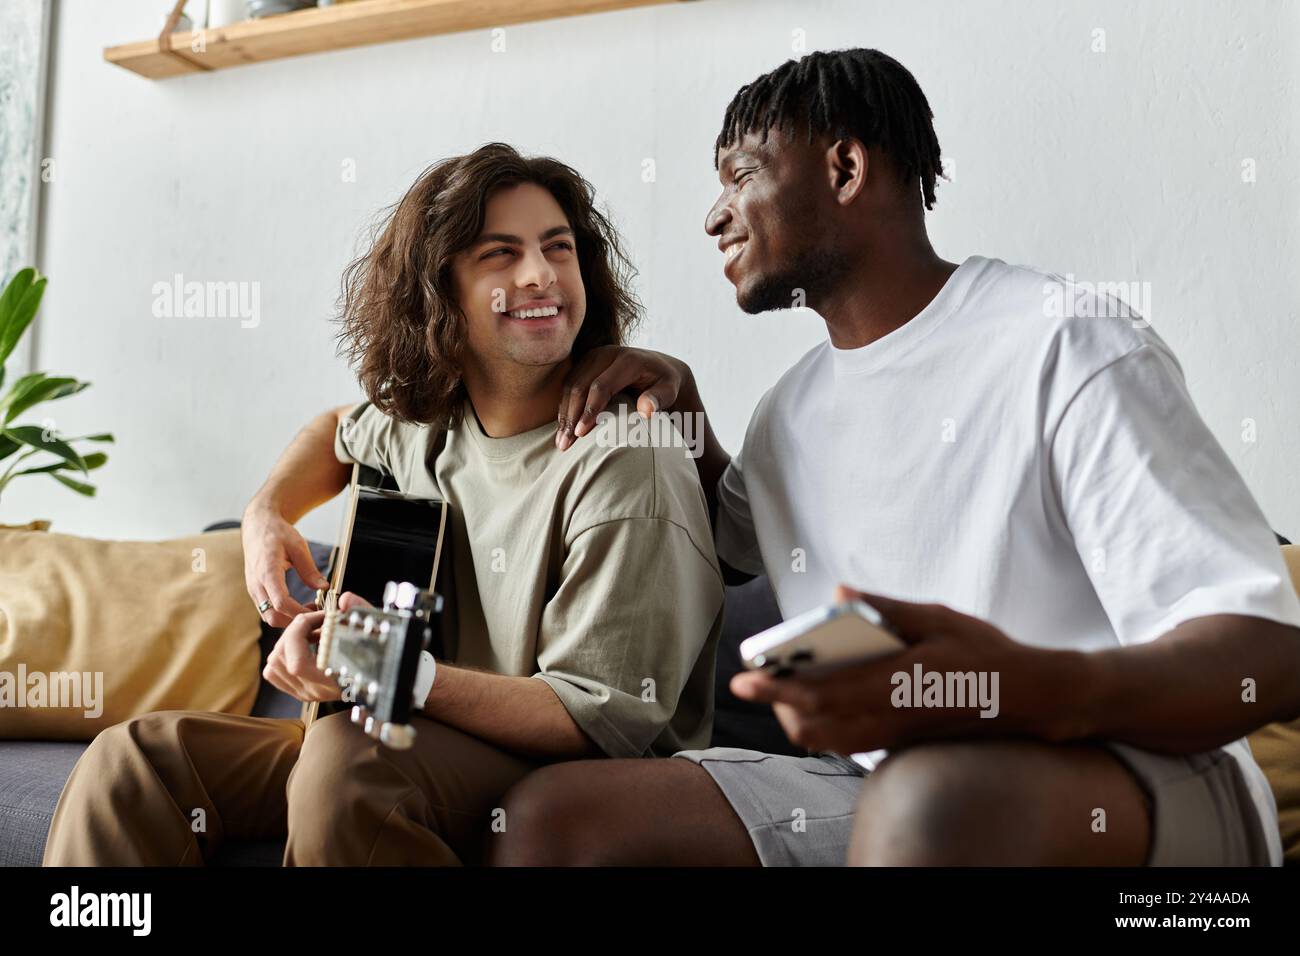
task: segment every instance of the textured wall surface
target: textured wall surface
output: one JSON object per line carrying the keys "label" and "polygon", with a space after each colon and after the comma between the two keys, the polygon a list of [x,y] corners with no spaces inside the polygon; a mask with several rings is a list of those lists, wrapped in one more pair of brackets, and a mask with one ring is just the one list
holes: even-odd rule
{"label": "textured wall surface", "polygon": [[[41,69],[42,18],[45,14],[45,0],[10,0],[0,9],[0,82],[0,285],[8,281],[17,271],[30,263],[35,207],[33,194],[39,174],[36,160],[40,149]],[[25,358],[25,351],[13,361]]]}
{"label": "textured wall surface", "polygon": [[[878,46],[907,64],[927,91],[954,179],[941,187],[930,225],[938,252],[953,260],[980,253],[1096,281],[1149,283],[1151,322],[1180,357],[1199,407],[1279,529],[1299,538],[1300,312],[1296,296],[1300,198],[1295,109],[1300,91],[1300,3],[1109,3],[712,0],[427,39],[302,58],[154,83],[102,62],[102,46],[149,36],[166,13],[164,0],[64,0],[54,26],[49,152],[58,173],[45,194],[40,265],[51,277],[38,345],[39,366],[91,379],[92,389],[50,409],[64,432],[111,429],[119,438],[93,501],[41,480],[15,484],[0,508],[0,522],[48,516],[59,530],[114,538],[181,535],[219,517],[236,516],[295,430],[314,413],[358,395],[349,371],[333,354],[330,319],[340,276],[371,218],[434,160],[496,138],[557,155],[587,174],[613,211],[641,271],[637,286],[649,310],[641,341],[685,358],[694,366],[723,442],[734,450],[762,390],[825,332],[812,313],[741,314],[701,223],[719,188],[710,153],[725,104],[740,85],[795,54],[795,47]],[[259,284],[260,319],[155,317],[153,287],[178,275]],[[309,515],[302,528],[317,537],[333,536],[337,510]]]}

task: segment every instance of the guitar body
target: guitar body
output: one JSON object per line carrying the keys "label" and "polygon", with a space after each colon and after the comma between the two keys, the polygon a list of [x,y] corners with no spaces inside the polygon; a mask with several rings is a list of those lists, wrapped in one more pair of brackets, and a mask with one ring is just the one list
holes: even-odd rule
{"label": "guitar body", "polygon": [[345,530],[347,547],[336,545],[331,555],[331,564],[325,575],[338,593],[353,592],[377,607],[381,605],[386,582],[390,580],[410,582],[438,592],[435,570],[439,560],[440,530],[443,502],[417,498],[377,486],[357,483],[354,487],[350,526]]}
{"label": "guitar body", "polygon": [[[317,604],[328,612],[318,648],[318,665],[340,678],[341,662],[353,664],[354,675],[357,659],[368,662],[366,685],[378,678],[384,702],[383,722],[406,723],[410,712],[410,698],[420,650],[427,649],[436,657],[444,656],[440,631],[442,596],[450,592],[450,536],[448,508],[445,502],[414,497],[384,486],[392,481],[375,470],[354,464],[342,529],[325,575],[330,582],[330,590],[318,592]],[[390,582],[408,584],[435,597],[436,610],[406,633],[407,619],[392,615]],[[363,628],[367,637],[380,624],[395,636],[400,632],[404,643],[385,649],[383,661],[360,640]],[[353,708],[354,698],[345,693],[345,700],[304,704],[302,719],[308,727],[316,717]],[[370,602],[377,610],[349,616],[337,611],[338,598],[350,591]]]}

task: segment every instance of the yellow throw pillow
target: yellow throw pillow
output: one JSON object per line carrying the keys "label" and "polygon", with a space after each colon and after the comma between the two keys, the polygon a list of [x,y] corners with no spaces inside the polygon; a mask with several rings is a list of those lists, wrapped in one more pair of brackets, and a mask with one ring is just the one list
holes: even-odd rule
{"label": "yellow throw pillow", "polygon": [[1249,735],[1248,739],[1254,758],[1264,772],[1276,801],[1285,862],[1300,864],[1300,720],[1287,723],[1272,723]]}
{"label": "yellow throw pillow", "polygon": [[244,589],[242,551],[238,529],[159,542],[106,541],[31,531],[0,531],[0,738],[87,740],[108,727],[136,715],[157,710],[188,709],[249,714],[259,684],[259,618]]}
{"label": "yellow throw pillow", "polygon": [[[1300,864],[1300,719],[1286,723],[1272,723],[1249,735],[1248,740],[1255,759],[1265,774],[1276,801],[1285,860],[1289,863]],[[1295,586],[1300,593],[1300,546],[1283,546],[1282,551]]]}

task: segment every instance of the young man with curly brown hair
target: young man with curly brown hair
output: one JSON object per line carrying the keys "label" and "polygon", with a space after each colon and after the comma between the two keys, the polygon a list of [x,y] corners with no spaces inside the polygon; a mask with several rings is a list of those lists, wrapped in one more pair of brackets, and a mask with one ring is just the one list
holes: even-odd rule
{"label": "young man with curly brown hair", "polygon": [[354,461],[382,469],[408,494],[443,497],[451,504],[456,618],[454,661],[440,661],[410,750],[388,750],[352,726],[345,711],[321,718],[305,732],[301,721],[189,712],[157,712],[119,724],[97,737],[72,773],[55,814],[45,856],[46,864],[202,864],[227,837],[287,838],[285,864],[452,864],[480,860],[486,841],[509,826],[499,811],[505,791],[538,766],[564,758],[665,756],[710,741],[714,653],[721,624],[723,589],[696,467],[680,448],[638,447],[590,438],[565,455],[554,444],[554,411],[572,361],[595,346],[620,344],[639,313],[617,234],[594,204],[591,186],[572,169],[550,158],[524,158],[508,145],[491,144],[428,169],[395,207],[369,251],[345,272],[341,339],[369,400],[323,413],[299,434],[244,512],[243,533],[248,591],[270,625],[287,626],[263,672],[269,681],[302,701],[339,699],[339,686],[319,671],[306,646],[324,613],[296,604],[284,585],[289,566],[315,587],[325,584],[293,522],[343,489]]}

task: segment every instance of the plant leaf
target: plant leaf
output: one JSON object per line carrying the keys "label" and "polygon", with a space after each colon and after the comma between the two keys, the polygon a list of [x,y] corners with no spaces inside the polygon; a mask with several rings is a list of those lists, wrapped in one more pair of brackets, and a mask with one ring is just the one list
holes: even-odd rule
{"label": "plant leaf", "polygon": [[19,272],[0,296],[0,363],[4,362],[12,352],[23,333],[34,317],[39,306],[47,280],[44,276],[32,282],[35,270],[29,268]]}
{"label": "plant leaf", "polygon": [[47,374],[38,371],[30,373],[21,377],[14,382],[5,398],[0,403],[0,408],[11,403],[20,391],[24,391],[35,383],[45,378]]}
{"label": "plant leaf", "polygon": [[0,460],[7,458],[20,448],[21,444],[0,433]]}
{"label": "plant leaf", "polygon": [[69,462],[84,473],[87,469],[83,457],[65,441],[58,439],[47,439],[43,437],[41,428],[34,426],[15,426],[4,429],[2,434],[23,443],[55,454]]}
{"label": "plant leaf", "polygon": [[[10,478],[20,475],[27,474],[50,473],[75,467],[72,463],[65,461],[60,461],[53,464],[18,471]],[[96,469],[104,465],[107,460],[107,455],[101,451],[84,456],[84,460],[87,471]]]}
{"label": "plant leaf", "polygon": [[16,273],[0,295],[0,332],[5,328],[16,308],[18,302],[30,288],[36,277],[35,268],[27,267]]}
{"label": "plant leaf", "polygon": [[51,477],[75,491],[88,497],[94,496],[96,491],[94,486],[74,480],[56,472],[51,472]]}
{"label": "plant leaf", "polygon": [[73,378],[42,378],[26,383],[22,379],[16,384],[10,395],[0,402],[0,409],[9,404],[3,420],[6,425],[20,414],[38,403],[53,400],[82,391],[89,386],[90,382],[81,382]]}

